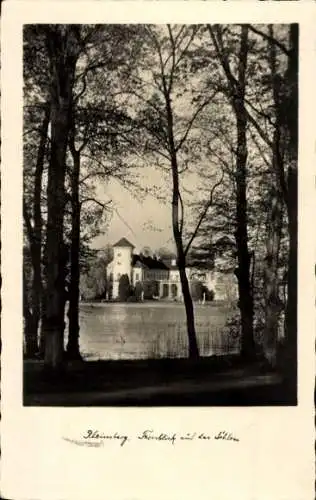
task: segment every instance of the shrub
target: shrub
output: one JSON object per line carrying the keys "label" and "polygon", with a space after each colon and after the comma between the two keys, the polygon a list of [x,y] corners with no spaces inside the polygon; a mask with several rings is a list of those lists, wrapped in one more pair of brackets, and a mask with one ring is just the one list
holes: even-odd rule
{"label": "shrub", "polygon": [[127,301],[127,300],[130,295],[130,283],[129,278],[127,274],[123,274],[120,279],[119,282],[119,299],[122,301]]}
{"label": "shrub", "polygon": [[137,295],[129,295],[131,296],[127,297],[126,301],[129,303],[131,303],[139,301],[136,296]]}
{"label": "shrub", "polygon": [[206,295],[206,300],[209,301],[213,301],[215,296],[215,294],[214,290],[210,290],[205,287],[204,288]]}
{"label": "shrub", "polygon": [[140,301],[141,299],[142,294],[143,290],[143,286],[142,286],[141,282],[137,281],[135,285],[135,297],[137,301]]}
{"label": "shrub", "polygon": [[148,300],[152,299],[155,294],[156,290],[156,282],[152,280],[153,281],[145,281],[143,284],[144,298]]}
{"label": "shrub", "polygon": [[191,283],[191,295],[193,300],[197,301],[202,300],[203,296],[204,288],[203,284],[199,281],[196,280]]}

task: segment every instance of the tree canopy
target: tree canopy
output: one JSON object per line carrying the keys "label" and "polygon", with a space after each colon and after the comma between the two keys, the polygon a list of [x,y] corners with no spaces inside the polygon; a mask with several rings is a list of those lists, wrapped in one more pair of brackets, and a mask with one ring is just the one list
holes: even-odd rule
{"label": "tree canopy", "polygon": [[[263,323],[261,348],[272,364],[276,362],[280,318],[285,309],[285,335],[288,342],[288,357],[294,361],[296,350],[297,220],[297,177],[298,25],[189,25],[29,25],[24,28],[24,192],[23,208],[26,254],[30,257],[23,259],[26,279],[25,310],[33,343],[42,324],[42,348],[47,366],[55,368],[63,364],[63,334],[65,326],[65,305],[69,299],[69,355],[79,354],[79,301],[80,285],[101,297],[108,286],[102,271],[108,257],[93,257],[93,270],[83,269],[93,239],[106,229],[115,208],[115,200],[104,195],[110,180],[114,179],[140,199],[150,195],[169,205],[175,256],[165,249],[158,249],[161,258],[175,258],[178,267],[186,317],[190,357],[199,357],[192,298],[186,269],[188,264],[235,275],[238,281],[242,356],[252,360],[258,352],[256,325]],[[160,187],[150,181],[149,169],[156,169],[163,181]],[[119,286],[123,296],[128,282]],[[146,254],[156,253],[145,247]],[[287,283],[287,294],[281,293]]]}

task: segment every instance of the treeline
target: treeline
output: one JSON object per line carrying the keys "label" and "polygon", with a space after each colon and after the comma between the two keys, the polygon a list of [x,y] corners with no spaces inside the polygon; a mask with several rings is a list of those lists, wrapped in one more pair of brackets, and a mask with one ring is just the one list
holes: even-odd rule
{"label": "treeline", "polygon": [[[234,269],[238,281],[241,330],[241,356],[251,361],[258,353],[254,324],[264,317],[262,343],[265,355],[271,363],[277,363],[278,343],[278,327],[281,311],[285,309],[285,349],[290,376],[296,377],[297,206],[298,25],[163,25],[33,25],[24,28],[24,200],[23,209],[25,226],[24,309],[26,347],[30,356],[37,350],[45,357],[45,367],[58,370],[64,363],[65,302],[69,299],[67,356],[80,357],[78,309],[80,270],[91,240],[105,226],[111,212],[111,201],[100,197],[100,185],[113,178],[140,197],[152,194],[171,203],[172,227],[186,315],[190,357],[199,357],[192,298],[185,269],[189,257],[206,262],[218,254],[224,257],[222,264]],[[141,180],[146,168],[159,168],[171,191],[167,193]],[[191,174],[198,180],[193,197],[186,182]],[[280,297],[281,287],[287,288],[282,301]]]}
{"label": "treeline", "polygon": [[[118,287],[118,297],[113,298],[113,281],[111,278],[107,279],[105,272],[104,261],[101,259],[96,261],[96,265],[88,270],[82,277],[80,285],[80,292],[81,300],[86,302],[95,301],[137,302],[141,302],[145,300],[154,300],[160,298],[171,298],[178,300],[176,297],[170,297],[168,289],[168,296],[164,297],[160,297],[160,291],[159,282],[155,280],[138,281],[132,286],[128,275],[124,274],[120,277]],[[193,301],[213,301],[215,295],[214,290],[209,290],[200,280],[193,280],[190,285],[190,291]]]}

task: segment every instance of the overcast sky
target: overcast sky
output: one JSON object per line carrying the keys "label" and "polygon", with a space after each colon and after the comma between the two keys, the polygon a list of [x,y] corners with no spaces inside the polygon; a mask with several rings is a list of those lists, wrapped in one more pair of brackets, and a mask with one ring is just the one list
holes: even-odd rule
{"label": "overcast sky", "polygon": [[[160,202],[149,196],[144,202],[139,202],[126,190],[121,187],[116,183],[112,183],[107,191],[117,208],[117,212],[114,211],[107,233],[96,240],[96,245],[99,249],[104,244],[108,243],[113,244],[122,237],[125,237],[136,246],[138,252],[143,246],[150,246],[153,250],[157,249],[161,246],[166,246],[170,247],[171,229],[171,208],[169,204],[164,205]],[[156,226],[157,230],[151,230],[150,225]]]}
{"label": "overcast sky", "polygon": [[[171,222],[171,191],[172,187],[170,173],[168,173],[164,176],[162,172],[155,169],[148,169],[146,178],[144,177],[143,184],[150,187],[157,186],[157,192],[165,195],[169,198],[163,202],[158,200],[153,196],[149,195],[143,201],[139,201],[127,190],[123,188],[119,183],[112,181],[107,186],[102,188],[103,198],[113,200],[114,211],[106,233],[96,239],[93,246],[97,248],[101,248],[108,243],[113,244],[121,238],[125,237],[136,246],[136,251],[140,251],[145,246],[149,246],[152,250],[156,250],[161,247],[166,247],[174,251],[174,246]],[[198,182],[198,178],[196,174],[187,175],[183,181],[183,188],[192,190],[193,196],[183,193],[187,219],[189,218],[189,211],[186,201],[190,198],[196,199],[198,191],[197,186]]]}
{"label": "overcast sky", "polygon": [[[113,214],[106,233],[95,240],[94,246],[99,248],[108,243],[113,244],[122,237],[126,237],[129,241],[135,245],[137,251],[141,250],[144,246],[148,246],[155,250],[162,246],[173,248],[173,242],[171,226],[171,208],[170,201],[164,202],[159,201],[153,196],[149,195],[143,200],[137,200],[132,193],[122,187],[118,182],[110,181],[109,185],[103,189],[104,195],[104,199],[112,199],[114,207]],[[160,172],[150,171],[150,179],[144,179],[144,184],[147,180],[148,185],[152,186],[160,181],[161,188],[166,188],[166,182],[162,181]]]}

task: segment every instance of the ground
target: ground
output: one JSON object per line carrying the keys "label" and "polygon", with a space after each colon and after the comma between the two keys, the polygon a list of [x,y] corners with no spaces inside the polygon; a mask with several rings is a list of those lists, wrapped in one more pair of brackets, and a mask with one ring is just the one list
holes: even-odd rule
{"label": "ground", "polygon": [[268,369],[261,361],[245,366],[238,356],[203,358],[195,362],[187,359],[170,360],[114,361],[88,361],[73,366],[59,379],[43,378],[43,364],[39,361],[33,362],[27,360],[24,364],[24,404],[34,406],[184,406],[188,405],[203,406],[240,406],[273,405],[296,405],[296,396],[287,386],[281,375]]}

